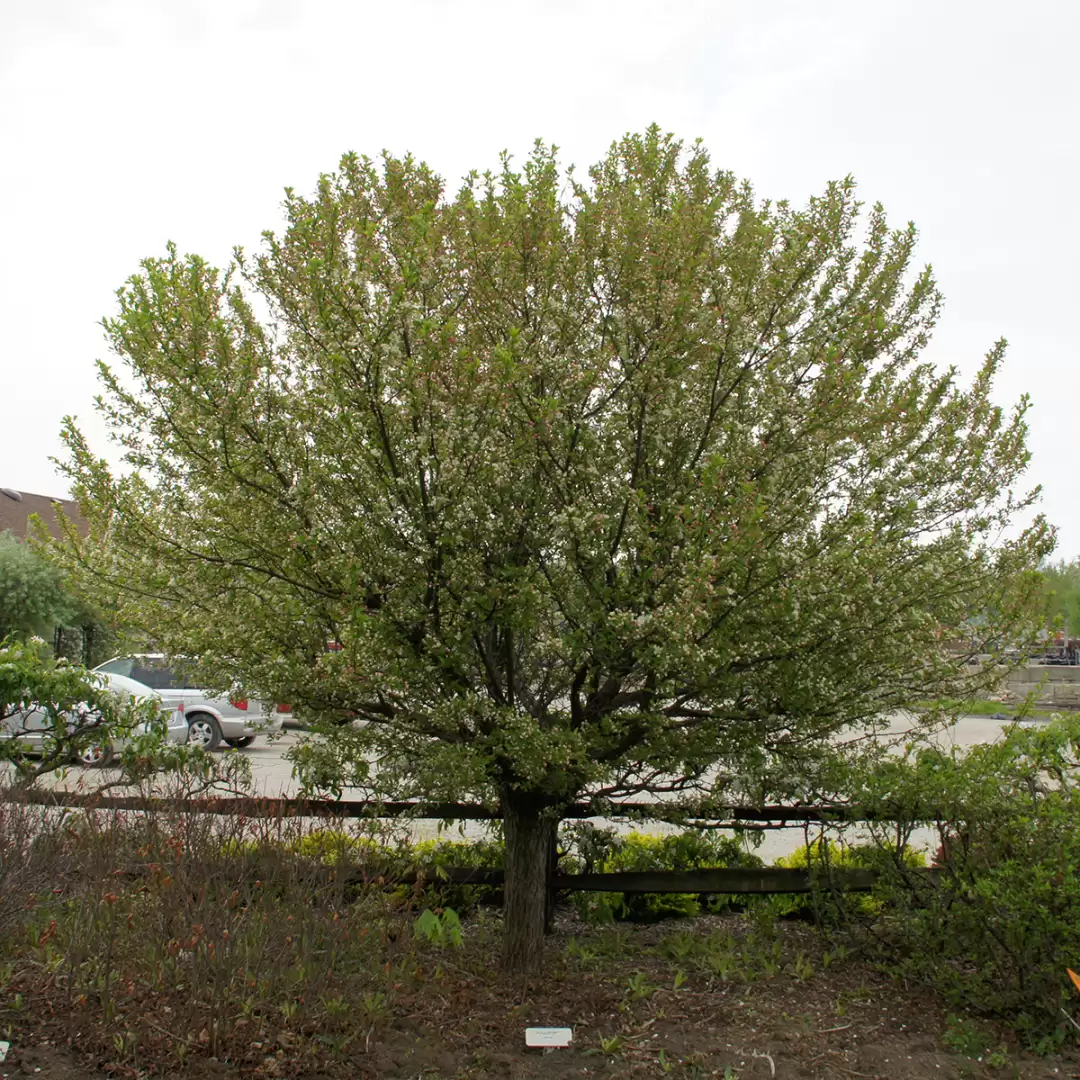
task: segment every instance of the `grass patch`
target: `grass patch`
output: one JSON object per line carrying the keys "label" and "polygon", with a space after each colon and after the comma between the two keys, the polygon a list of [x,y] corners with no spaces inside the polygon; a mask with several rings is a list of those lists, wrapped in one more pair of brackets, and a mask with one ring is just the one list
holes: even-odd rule
{"label": "grass patch", "polygon": [[914,712],[925,712],[938,709],[950,714],[974,716],[993,716],[1000,713],[1010,718],[1015,718],[1021,714],[1027,718],[1050,719],[1056,711],[1034,708],[1027,709],[1020,705],[983,699],[968,700],[954,699],[944,699],[939,701],[920,701],[909,706]]}

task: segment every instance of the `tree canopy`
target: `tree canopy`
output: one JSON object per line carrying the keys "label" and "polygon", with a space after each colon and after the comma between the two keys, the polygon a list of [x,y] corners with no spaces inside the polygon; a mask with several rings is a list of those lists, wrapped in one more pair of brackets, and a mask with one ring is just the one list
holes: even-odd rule
{"label": "tree canopy", "polygon": [[1035,499],[1023,486],[1027,400],[1004,412],[991,398],[1006,346],[994,345],[970,384],[920,358],[942,303],[930,270],[914,267],[915,227],[891,229],[880,205],[864,211],[848,178],[799,207],[762,200],[706,154],[654,129],[619,140],[584,179],[561,167],[554,147],[538,144],[523,165],[468,176],[456,193],[416,158],[346,156],[310,197],[286,191],[287,227],[222,271],[171,246],[125,283],[105,330],[123,368],[101,363],[101,410],[125,452],[125,468],[112,471],[68,420],[66,469],[92,530],[88,542],[69,529],[61,556],[88,590],[111,596],[168,651],[200,657],[206,673],[325,718],[361,718],[305,752],[311,777],[330,787],[361,782],[400,796],[474,796],[502,806],[507,840],[507,962],[522,967],[538,962],[546,852],[561,805],[579,796],[710,789],[753,761],[799,766],[840,729],[987,676],[943,656],[938,642],[980,611],[987,641],[1026,639],[1036,626],[1037,566],[1053,544],[1042,519],[1002,536]]}

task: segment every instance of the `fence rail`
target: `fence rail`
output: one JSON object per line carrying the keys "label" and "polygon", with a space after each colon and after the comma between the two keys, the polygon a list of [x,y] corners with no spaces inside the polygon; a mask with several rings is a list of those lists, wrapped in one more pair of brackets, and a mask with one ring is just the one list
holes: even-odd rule
{"label": "fence rail", "polygon": [[[877,872],[866,869],[845,869],[818,876],[806,869],[768,867],[764,868],[702,868],[694,870],[621,871],[608,873],[552,874],[547,881],[548,893],[571,892],[761,895],[805,894],[821,888],[859,892],[871,891],[877,879]],[[313,886],[352,885],[440,885],[503,887],[506,873],[500,868],[448,867],[401,872],[387,872],[376,867],[340,866],[318,866],[309,868],[300,876]],[[940,872],[932,867],[908,870],[911,877],[932,884]],[[143,877],[152,871],[150,866],[127,867],[123,874],[129,877]]]}
{"label": "fence rail", "polygon": [[[638,893],[690,893],[763,894],[808,893],[822,882],[805,869],[774,868],[705,868],[685,871],[629,871],[567,875],[553,875],[549,885],[556,890]],[[848,891],[868,891],[873,888],[877,874],[872,870],[855,869],[835,871],[828,878],[828,886]]]}
{"label": "fence rail", "polygon": [[[334,800],[276,797],[207,796],[188,798],[102,794],[51,789],[30,789],[19,792],[13,791],[0,798],[44,806],[133,811],[176,811],[257,818],[322,817],[351,819],[408,817],[432,820],[494,821],[502,818],[501,808],[471,803],[358,800]],[[764,822],[779,827],[809,823],[833,824],[874,820],[874,816],[846,803],[811,806],[770,805],[755,807],[731,805],[680,809],[671,803],[634,801],[612,802],[576,802],[559,810],[563,820],[579,820],[595,817],[634,817],[695,819],[723,828]]]}
{"label": "fence rail", "polygon": [[[501,810],[467,803],[435,803],[206,796],[197,798],[169,798],[32,789],[5,794],[4,799],[47,807],[131,811],[163,811],[278,819],[303,817],[358,818],[408,817],[444,820],[497,820]],[[609,873],[551,874],[548,879],[548,892],[571,891],[643,893],[807,894],[822,884],[822,878],[806,868],[765,868],[701,868],[693,870],[622,871]],[[504,882],[504,871],[491,868],[451,867],[387,875],[372,867],[339,866],[312,869],[313,882],[412,884],[420,882],[501,887]],[[819,823],[868,820],[854,806],[774,806],[758,807],[733,806],[713,807],[732,822]],[[671,804],[635,802],[607,804],[578,803],[563,810],[564,819],[579,819],[596,816],[621,816],[625,811],[655,817]],[[867,869],[831,869],[825,879],[828,887],[852,891],[872,890],[878,875]],[[910,870],[910,875],[932,882],[938,872],[932,869]]]}

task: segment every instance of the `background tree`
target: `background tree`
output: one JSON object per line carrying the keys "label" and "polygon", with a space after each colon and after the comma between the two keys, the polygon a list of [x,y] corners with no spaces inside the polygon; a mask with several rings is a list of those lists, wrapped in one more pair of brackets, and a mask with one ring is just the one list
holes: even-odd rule
{"label": "background tree", "polygon": [[[52,641],[54,653],[90,667],[105,660],[117,643],[117,632],[101,611],[78,596],[72,582],[46,561],[30,543],[22,542],[8,530],[0,534],[0,641],[9,636],[23,639],[35,635]],[[43,529],[41,535],[48,538],[48,531]]]}
{"label": "background tree", "polygon": [[22,637],[34,635],[51,638],[55,628],[65,624],[77,614],[77,605],[73,597],[65,590],[61,574],[26,544],[21,542],[8,530],[0,533],[0,640],[11,635]]}
{"label": "background tree", "polygon": [[1063,560],[1046,563],[1042,568],[1047,614],[1051,621],[1060,620],[1062,629],[1071,637],[1080,636],[1080,560],[1075,559],[1070,562]]}
{"label": "background tree", "polygon": [[959,697],[988,676],[945,659],[937,643],[973,611],[990,612],[987,636],[1025,640],[1037,625],[1037,567],[1053,540],[1040,518],[1012,540],[998,539],[1033,497],[1013,490],[1026,463],[1024,400],[1007,416],[990,399],[1005,345],[995,346],[969,387],[920,359],[941,303],[929,270],[911,270],[915,228],[891,231],[880,206],[861,219],[852,181],[835,182],[803,209],[758,201],[750,188],[656,128],[618,142],[582,183],[558,166],[554,148],[538,145],[522,170],[469,176],[455,196],[416,159],[346,157],[310,198],[287,192],[288,228],[223,273],[171,247],[127,282],[106,332],[127,370],[100,365],[103,413],[126,452],[126,471],[114,474],[67,422],[68,474],[92,529],[89,542],[69,528],[61,558],[173,652],[197,655],[214,686],[241,678],[249,690],[326,717],[362,718],[304,753],[310,781],[333,790],[352,782],[401,796],[476,797],[501,806],[507,849],[505,962],[520,969],[540,962],[547,861],[561,807],[585,792],[597,800],[644,791],[708,793],[763,762],[796,778],[843,725],[867,725],[896,705],[945,693]]}

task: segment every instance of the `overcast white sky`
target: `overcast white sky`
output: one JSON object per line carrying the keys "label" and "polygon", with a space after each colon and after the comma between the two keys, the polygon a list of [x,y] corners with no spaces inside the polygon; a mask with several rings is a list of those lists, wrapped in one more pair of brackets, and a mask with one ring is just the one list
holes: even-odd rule
{"label": "overcast white sky", "polygon": [[62,416],[75,413],[103,451],[106,443],[93,414],[94,360],[106,354],[98,321],[113,309],[113,293],[144,255],[161,253],[166,239],[223,263],[234,244],[256,247],[261,229],[278,227],[283,186],[309,190],[345,151],[412,150],[449,178],[493,165],[503,147],[523,155],[537,136],[556,142],[582,168],[599,157],[613,138],[654,121],[688,139],[703,136],[717,164],[752,180],[760,194],[803,201],[830,180],[854,173],[865,201],[883,200],[896,225],[913,218],[921,229],[921,258],[933,263],[948,303],[930,356],[970,372],[997,336],[1010,339],[1010,361],[997,395],[1004,404],[1029,391],[1033,399],[1031,480],[1044,486],[1043,510],[1060,529],[1059,555],[1080,555],[1080,512],[1072,438],[1080,383],[1073,332],[1078,294],[1080,222],[1077,199],[1080,5],[1074,0],[721,0],[501,2],[318,0],[0,0],[0,402],[3,420],[0,485],[47,494],[67,493],[51,464]]}

